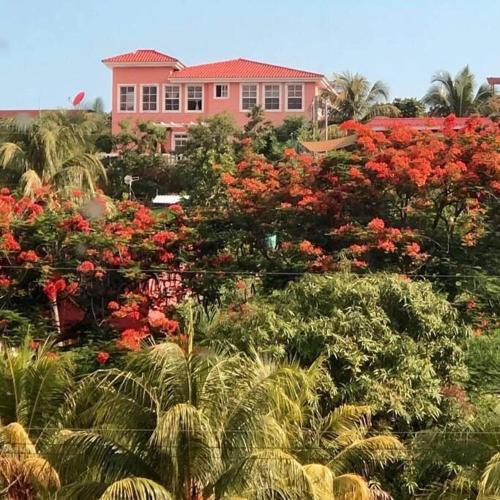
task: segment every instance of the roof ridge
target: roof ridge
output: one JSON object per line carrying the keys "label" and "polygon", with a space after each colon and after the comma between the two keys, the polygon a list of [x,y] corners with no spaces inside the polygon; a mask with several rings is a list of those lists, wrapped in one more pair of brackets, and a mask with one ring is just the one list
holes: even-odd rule
{"label": "roof ridge", "polygon": [[272,63],[268,63],[251,59],[243,58],[238,58],[238,60],[240,60],[257,64],[261,64],[267,66],[278,68],[285,69],[293,71],[297,71],[314,74],[314,75],[323,76],[322,74],[315,72],[310,71],[308,70],[304,70],[296,68],[293,68],[289,66],[285,66]]}

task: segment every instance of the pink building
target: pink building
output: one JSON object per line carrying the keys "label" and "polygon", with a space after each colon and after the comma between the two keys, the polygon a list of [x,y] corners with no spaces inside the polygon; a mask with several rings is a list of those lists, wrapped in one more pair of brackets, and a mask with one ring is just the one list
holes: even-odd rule
{"label": "pink building", "polygon": [[153,121],[166,125],[170,130],[167,149],[174,150],[185,145],[187,128],[199,119],[223,112],[228,112],[233,116],[236,124],[240,126],[246,123],[249,110],[257,105],[263,107],[267,119],[278,124],[287,116],[303,116],[310,120],[315,118],[318,111],[314,108],[320,90],[330,85],[322,74],[242,59],[237,59],[187,67],[175,58],[151,49],[139,49],[133,52],[103,59],[103,63],[112,70],[112,129],[115,134],[120,130],[119,124],[122,120],[135,121]]}

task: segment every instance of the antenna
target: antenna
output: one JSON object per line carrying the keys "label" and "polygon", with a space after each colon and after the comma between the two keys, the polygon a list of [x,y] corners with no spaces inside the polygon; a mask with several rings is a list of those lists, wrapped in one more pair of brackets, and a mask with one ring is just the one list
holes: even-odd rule
{"label": "antenna", "polygon": [[129,199],[135,198],[132,187],[133,182],[139,180],[139,177],[132,176],[130,175],[126,175],[124,178],[124,183],[129,186]]}

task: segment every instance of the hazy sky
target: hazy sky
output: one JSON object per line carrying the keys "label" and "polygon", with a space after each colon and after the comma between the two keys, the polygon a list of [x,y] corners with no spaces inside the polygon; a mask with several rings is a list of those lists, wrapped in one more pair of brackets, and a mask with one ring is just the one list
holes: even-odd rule
{"label": "hazy sky", "polygon": [[500,76],[500,0],[191,0],[0,0],[0,109],[65,107],[70,97],[83,88],[90,98],[103,97],[108,107],[111,90],[111,72],[100,62],[102,58],[138,48],[155,48],[178,58],[187,65],[240,57],[322,72],[326,75],[347,70],[363,73],[372,80],[381,79],[389,85],[392,97],[422,96],[428,87],[431,74],[444,68],[454,73],[467,63],[481,82],[487,76]]}

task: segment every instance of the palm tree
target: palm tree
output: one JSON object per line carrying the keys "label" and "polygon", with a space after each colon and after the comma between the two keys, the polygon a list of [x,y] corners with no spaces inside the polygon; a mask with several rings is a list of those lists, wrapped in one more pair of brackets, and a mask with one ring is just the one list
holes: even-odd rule
{"label": "palm tree", "polygon": [[341,74],[335,74],[332,84],[334,92],[329,92],[324,96],[328,101],[332,108],[331,117],[336,123],[340,123],[346,120],[353,119],[357,121],[365,121],[375,116],[399,116],[399,111],[397,107],[386,102],[389,97],[389,89],[382,81],[376,81],[372,86],[364,75],[356,73],[345,72]]}
{"label": "palm tree", "polygon": [[27,337],[21,346],[14,348],[3,342],[0,346],[0,420],[3,425],[17,423],[23,426],[33,438],[40,436],[45,427],[50,427],[72,384],[74,369],[73,363],[65,356],[59,356],[51,351],[51,344],[47,342],[37,347]]}
{"label": "palm tree", "polygon": [[49,432],[50,428],[57,419],[57,412],[61,405],[71,384],[73,369],[72,363],[64,356],[57,357],[51,351],[49,342],[34,349],[28,337],[20,347],[14,348],[4,343],[0,344],[0,425],[0,497],[18,500],[34,498],[36,492],[40,493],[58,489],[60,485],[58,474],[49,462],[37,453],[33,438],[43,443],[42,435]]}
{"label": "palm tree", "polygon": [[495,411],[475,422],[472,429],[468,431],[450,431],[442,432],[424,431],[416,435],[412,447],[413,461],[423,478],[431,471],[434,478],[441,478],[430,485],[425,487],[422,496],[428,499],[449,498],[474,498],[478,500],[492,500],[500,497],[500,438],[498,431],[500,420],[500,413]]}
{"label": "palm tree", "polygon": [[55,491],[61,487],[58,474],[48,461],[38,454],[35,447],[23,427],[17,423],[12,423],[0,429],[0,497],[9,500],[29,500],[33,498],[38,498],[37,493],[41,494]]}
{"label": "palm tree", "polygon": [[363,430],[356,425],[365,419],[354,409],[340,410],[328,419],[330,435],[324,432],[321,446],[332,438],[337,444],[329,444],[332,453],[306,455],[305,448],[312,450],[317,430],[304,431],[312,420],[308,415],[317,411],[318,402],[315,388],[322,373],[317,365],[305,371],[294,364],[276,364],[240,354],[225,356],[209,352],[187,353],[175,343],[165,343],[133,355],[125,370],[107,370],[94,373],[83,380],[68,402],[64,412],[63,426],[82,430],[63,430],[55,438],[50,452],[63,483],[58,497],[75,499],[112,498],[169,498],[189,500],[208,498],[213,494],[217,498],[267,499],[273,497],[287,499],[314,499],[318,493],[317,477],[322,464],[309,464],[309,458],[320,459],[333,477],[329,492],[342,491],[346,498],[365,498],[354,495],[369,488],[361,476],[346,471],[367,459],[381,463],[394,457],[402,447],[395,438],[384,437],[385,441],[367,437],[363,445]]}
{"label": "palm tree", "polygon": [[90,195],[94,194],[99,182],[106,180],[106,173],[100,160],[94,152],[90,139],[92,126],[90,121],[78,124],[67,118],[63,112],[45,114],[34,121],[12,119],[3,121],[0,130],[0,166],[14,170],[20,178],[21,184],[25,195],[32,196],[41,186],[48,186],[65,196],[70,196],[76,190]]}
{"label": "palm tree", "polygon": [[485,83],[480,86],[476,93],[474,93],[475,83],[475,79],[467,64],[454,78],[449,72],[445,71],[438,72],[433,76],[431,81],[432,85],[424,97],[423,102],[429,106],[431,114],[439,116],[445,116],[452,113],[459,117],[467,116],[475,112],[479,112],[480,108],[492,97],[493,93],[491,86]]}
{"label": "palm tree", "polygon": [[342,405],[325,416],[316,411],[308,418],[306,425],[300,436],[300,442],[296,445],[300,450],[299,459],[313,461],[316,465],[307,465],[309,473],[313,471],[316,478],[316,484],[328,485],[329,493],[334,492],[334,498],[341,498],[350,491],[358,499],[371,498],[372,495],[366,482],[361,475],[372,469],[383,466],[389,462],[402,457],[403,446],[397,438],[388,433],[384,434],[370,435],[371,429],[371,409],[367,406]]}

